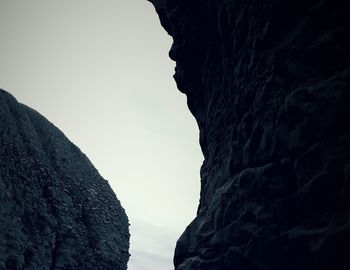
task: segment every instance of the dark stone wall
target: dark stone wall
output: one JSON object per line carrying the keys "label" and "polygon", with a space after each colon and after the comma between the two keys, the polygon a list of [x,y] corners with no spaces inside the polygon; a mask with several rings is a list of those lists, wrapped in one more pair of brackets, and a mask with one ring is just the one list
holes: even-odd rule
{"label": "dark stone wall", "polygon": [[18,103],[13,96],[0,89],[0,270],[71,270],[75,269],[86,270],[126,270],[129,256],[129,240],[128,219],[118,200],[106,180],[101,177],[85,155],[74,145],[55,127],[40,114],[26,106]]}
{"label": "dark stone wall", "polygon": [[152,0],[163,26],[175,40],[169,54],[176,63],[175,79],[180,90],[187,95],[189,108],[199,124],[201,147],[205,158],[201,171],[201,198],[197,216],[187,228],[177,243],[174,261],[177,270],[196,269],[209,270],[238,269],[242,270],[349,269],[350,241],[350,78],[350,19],[347,0],[309,0],[305,1],[285,0]]}

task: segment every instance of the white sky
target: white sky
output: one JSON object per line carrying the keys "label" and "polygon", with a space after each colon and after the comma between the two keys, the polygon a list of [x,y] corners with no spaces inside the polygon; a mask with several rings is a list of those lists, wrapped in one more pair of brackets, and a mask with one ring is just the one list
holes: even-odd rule
{"label": "white sky", "polygon": [[174,64],[167,56],[172,40],[161,27],[157,15],[150,3],[145,0],[0,0],[0,87],[10,92],[20,101],[39,111],[65,133],[67,137],[87,155],[103,177],[108,180],[125,208],[131,222],[131,254],[129,270],[173,270],[172,259],[176,240],[195,216],[199,198],[199,169],[203,158],[198,143],[198,128],[186,105],[186,97],[178,91],[172,77]]}

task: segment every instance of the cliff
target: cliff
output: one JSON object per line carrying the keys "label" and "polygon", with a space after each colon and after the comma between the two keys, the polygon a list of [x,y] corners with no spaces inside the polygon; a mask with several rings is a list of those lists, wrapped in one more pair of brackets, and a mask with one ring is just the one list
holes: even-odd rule
{"label": "cliff", "polygon": [[40,114],[26,106],[18,103],[13,96],[0,89],[0,270],[18,270],[23,269],[44,270],[74,269],[89,270],[104,269],[123,270],[127,269],[129,242],[128,220],[124,210],[106,180],[101,177],[85,155],[74,145],[55,127]]}
{"label": "cliff", "polygon": [[152,0],[162,25],[174,40],[169,56],[176,61],[175,78],[179,90],[187,95],[189,109],[197,120],[200,131],[200,143],[205,159],[201,169],[201,196],[197,216],[187,228],[177,243],[174,261],[176,270],[196,269],[207,270],[238,269],[243,270],[350,269],[349,254],[350,230],[350,61],[350,21],[346,1],[338,0],[283,1],[271,0],[264,1],[252,0]]}

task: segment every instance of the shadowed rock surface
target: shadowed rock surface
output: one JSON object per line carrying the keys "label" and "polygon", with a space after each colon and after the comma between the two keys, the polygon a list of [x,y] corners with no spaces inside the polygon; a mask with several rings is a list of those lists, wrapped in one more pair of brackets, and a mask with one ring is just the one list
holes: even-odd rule
{"label": "shadowed rock surface", "polygon": [[243,270],[350,269],[349,257],[350,253],[350,124],[350,27],[348,1],[331,0],[287,1],[271,0],[152,0],[163,26],[175,40],[169,54],[176,63],[176,73],[174,77],[180,90],[187,95],[189,108],[198,122],[200,133],[200,143],[205,159],[201,171],[201,196],[197,217],[187,228],[177,243],[174,261],[177,270],[195,269],[208,270],[237,269]]}
{"label": "shadowed rock surface", "polygon": [[20,104],[9,94],[0,89],[0,270],[18,270],[27,269],[40,270],[79,269],[83,270],[96,269],[126,270],[129,256],[129,239],[128,220],[124,210],[106,180],[101,177],[85,155],[74,145],[54,126],[37,112],[24,105]]}

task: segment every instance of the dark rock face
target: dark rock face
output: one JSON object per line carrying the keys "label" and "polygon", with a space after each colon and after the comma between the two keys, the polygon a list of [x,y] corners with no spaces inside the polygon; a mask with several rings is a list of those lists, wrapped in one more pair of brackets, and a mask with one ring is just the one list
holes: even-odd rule
{"label": "dark rock face", "polygon": [[128,220],[124,210],[106,180],[102,178],[84,154],[74,145],[55,127],[37,112],[19,103],[9,94],[0,89],[0,269],[15,270],[26,269],[41,270],[78,269],[87,270],[104,269],[123,270],[127,268],[129,241]]}
{"label": "dark rock face", "polygon": [[236,269],[244,270],[349,269],[350,212],[350,21],[346,1],[336,0],[285,1],[269,0],[264,1],[250,0],[152,0],[160,17],[162,25],[175,40],[169,54],[177,63],[175,78],[179,89],[187,95],[189,108],[197,120],[200,130],[200,142],[205,158],[201,171],[201,198],[197,216],[178,241],[174,261],[177,270],[193,269],[209,270]]}

